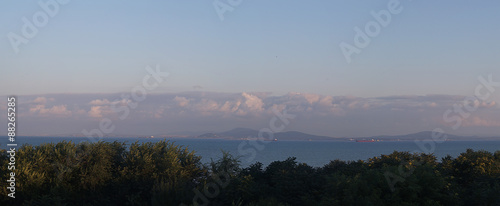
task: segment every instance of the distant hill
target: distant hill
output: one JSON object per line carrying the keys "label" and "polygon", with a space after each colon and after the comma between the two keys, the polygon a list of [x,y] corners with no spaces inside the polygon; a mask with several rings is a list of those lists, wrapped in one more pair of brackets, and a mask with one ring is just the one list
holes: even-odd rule
{"label": "distant hill", "polygon": [[[286,132],[278,132],[273,134],[274,138],[281,140],[300,140],[304,141],[311,140],[341,140],[345,141],[360,140],[371,140],[371,139],[383,141],[402,141],[425,140],[432,140],[432,131],[426,131],[409,134],[397,135],[382,135],[363,137],[335,137],[314,135],[295,131],[290,131]],[[133,134],[116,134],[118,133],[107,134],[103,137],[149,137],[153,136],[156,138],[210,138],[233,139],[238,139],[257,138],[260,131],[248,128],[237,128],[223,132],[209,132],[205,131],[193,132],[195,131],[187,132],[182,132],[162,134],[139,135]],[[500,140],[500,136],[461,136],[444,133],[447,136],[446,140]],[[68,133],[66,134],[54,134],[50,135],[46,134],[34,135],[32,136],[51,137],[86,137],[81,133]],[[266,133],[263,137],[267,138]],[[196,135],[201,133],[201,135]]]}
{"label": "distant hill", "polygon": [[[198,136],[198,138],[216,138],[237,139],[242,139],[251,138],[249,139],[257,138],[259,131],[257,130],[246,128],[236,128],[231,130],[219,133],[206,133]],[[345,140],[345,139],[323,136],[313,135],[295,131],[290,131],[286,132],[278,132],[273,134],[274,138],[278,140]],[[264,138],[268,138],[267,134],[263,134]]]}
{"label": "distant hill", "polygon": [[245,128],[236,128],[234,129],[220,133],[219,135],[223,137],[242,138],[253,137],[257,137],[258,135],[258,131],[253,129]]}
{"label": "distant hill", "polygon": [[344,140],[344,139],[332,137],[324,136],[313,135],[305,133],[294,131],[290,131],[288,132],[282,132],[276,133],[274,134],[275,138],[282,140]]}
{"label": "distant hill", "polygon": [[[388,141],[409,140],[432,140],[432,131],[425,131],[421,132],[403,135],[383,135],[366,137],[362,137],[352,138],[358,140],[364,139],[368,139],[383,140]],[[491,137],[469,136],[461,136],[444,133],[445,136],[446,134],[446,140],[500,140],[500,137]]]}
{"label": "distant hill", "polygon": [[[278,132],[273,134],[274,138],[281,140],[300,140],[304,141],[311,140],[339,140],[343,141],[362,140],[372,140],[370,139],[385,141],[403,141],[426,140],[432,140],[432,131],[426,131],[409,134],[399,135],[382,135],[365,137],[343,138],[336,137],[322,136],[309,134],[296,131],[290,131],[286,132]],[[257,138],[259,131],[254,129],[246,128],[236,128],[231,130],[223,132],[217,133],[207,133],[197,136],[199,138],[213,138],[236,139],[250,139]],[[469,136],[461,136],[444,133],[447,137],[446,140],[500,140],[500,137],[491,137]],[[267,134],[264,134],[264,137],[267,138]]]}
{"label": "distant hill", "polygon": [[220,138],[220,136],[215,133],[205,133],[196,137],[200,138]]}

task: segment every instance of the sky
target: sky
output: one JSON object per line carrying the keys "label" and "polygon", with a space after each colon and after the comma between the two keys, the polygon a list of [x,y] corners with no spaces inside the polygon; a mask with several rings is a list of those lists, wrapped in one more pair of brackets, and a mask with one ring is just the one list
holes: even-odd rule
{"label": "sky", "polygon": [[[452,114],[443,115],[455,105],[461,105],[466,97],[474,96],[482,78],[500,82],[500,23],[500,2],[496,1],[359,1],[223,1],[74,1],[53,0],[25,1],[8,0],[0,10],[0,96],[18,95],[21,127],[19,133],[24,135],[75,133],[97,127],[102,119],[109,118],[116,124],[115,133],[146,134],[178,133],[189,131],[222,131],[238,127],[262,128],[269,124],[274,108],[286,108],[298,115],[285,129],[332,136],[354,136],[410,133],[439,128],[453,134],[494,135],[500,133],[499,92],[482,88],[489,93],[488,98],[472,101],[474,112],[461,113],[460,120],[452,120],[459,112],[455,109]],[[129,106],[123,96],[131,96],[133,89],[143,85],[143,79],[158,67],[165,74],[154,89],[147,89],[147,95],[135,109]],[[130,107],[130,116],[122,120],[110,108],[112,102]],[[347,55],[342,45],[349,45],[357,51]],[[5,116],[5,101],[0,103],[1,115]],[[461,125],[455,129],[450,126],[459,121]]]}

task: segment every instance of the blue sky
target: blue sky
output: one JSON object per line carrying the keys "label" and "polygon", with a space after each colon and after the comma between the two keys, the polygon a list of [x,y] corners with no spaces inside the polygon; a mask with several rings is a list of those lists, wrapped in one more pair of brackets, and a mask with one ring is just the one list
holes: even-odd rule
{"label": "blue sky", "polygon": [[[18,1],[8,0],[0,10],[0,67],[2,71],[0,78],[1,95],[25,95],[111,93],[127,92],[140,82],[148,65],[160,65],[163,71],[168,71],[170,76],[154,93],[174,93],[192,91],[236,93],[249,92],[270,92],[274,95],[285,95],[289,92],[310,93],[329,96],[353,96],[363,98],[373,98],[397,95],[472,95],[480,77],[492,74],[493,79],[500,79],[500,23],[500,1],[399,1],[402,12],[392,15],[388,27],[382,27],[379,34],[371,38],[370,44],[359,53],[352,55],[352,62],[347,63],[338,44],[342,42],[353,44],[355,27],[364,28],[365,24],[375,20],[370,11],[387,10],[389,1],[253,1],[243,0],[241,4],[233,6],[233,11],[224,13],[224,20],[220,20],[212,1],[72,1],[60,7],[56,15],[50,19],[27,44],[21,44],[16,55],[7,35],[11,32],[21,34],[23,16],[32,21],[33,15],[42,10],[38,3],[51,1]],[[500,102],[500,95],[494,92],[490,100]]]}

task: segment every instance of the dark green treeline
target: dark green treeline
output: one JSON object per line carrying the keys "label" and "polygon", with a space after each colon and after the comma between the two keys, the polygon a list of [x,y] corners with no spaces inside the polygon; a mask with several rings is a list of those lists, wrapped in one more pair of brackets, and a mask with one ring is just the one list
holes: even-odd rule
{"label": "dark green treeline", "polygon": [[36,146],[24,145],[16,152],[16,184],[15,199],[8,197],[8,181],[10,172],[7,168],[9,157],[5,150],[0,151],[1,205],[181,205],[371,205],[500,205],[500,150],[493,154],[486,151],[474,151],[469,149],[456,158],[446,157],[438,162],[435,156],[424,154],[411,154],[407,152],[395,152],[366,160],[348,161],[335,160],[321,167],[311,167],[292,158],[282,161],[276,161],[264,168],[260,162],[245,168],[240,167],[238,159],[224,152],[222,158],[205,165],[200,162],[201,157],[196,156],[193,151],[166,141],[155,143],[134,143],[129,146],[119,142],[79,143],[65,142]]}

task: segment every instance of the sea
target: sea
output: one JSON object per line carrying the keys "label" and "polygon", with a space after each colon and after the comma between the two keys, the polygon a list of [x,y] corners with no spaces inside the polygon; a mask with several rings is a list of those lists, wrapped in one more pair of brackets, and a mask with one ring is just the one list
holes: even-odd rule
{"label": "sea", "polygon": [[[300,163],[305,163],[314,167],[321,167],[333,160],[337,159],[347,161],[367,160],[370,158],[384,154],[389,154],[394,151],[423,152],[431,152],[436,156],[438,161],[447,155],[456,157],[468,149],[479,150],[485,150],[493,153],[500,149],[500,140],[480,141],[447,141],[439,143],[430,141],[425,144],[419,144],[413,141],[391,141],[369,142],[339,141],[262,141],[240,140],[212,139],[176,138],[145,138],[119,137],[111,138],[102,138],[101,141],[111,142],[115,141],[124,142],[128,145],[137,141],[140,143],[147,142],[156,142],[165,140],[181,146],[186,147],[197,155],[202,157],[201,161],[205,164],[222,157],[222,151],[228,152],[235,157],[239,158],[242,167],[246,167],[254,163],[259,162],[265,166],[274,161],[281,161],[285,160],[289,157],[296,157],[296,161]],[[23,144],[40,145],[46,143],[57,143],[63,141],[70,141],[77,143],[91,140],[85,137],[17,137],[16,142],[19,149]],[[0,149],[6,149],[8,137],[0,137],[4,141],[0,141]]]}

